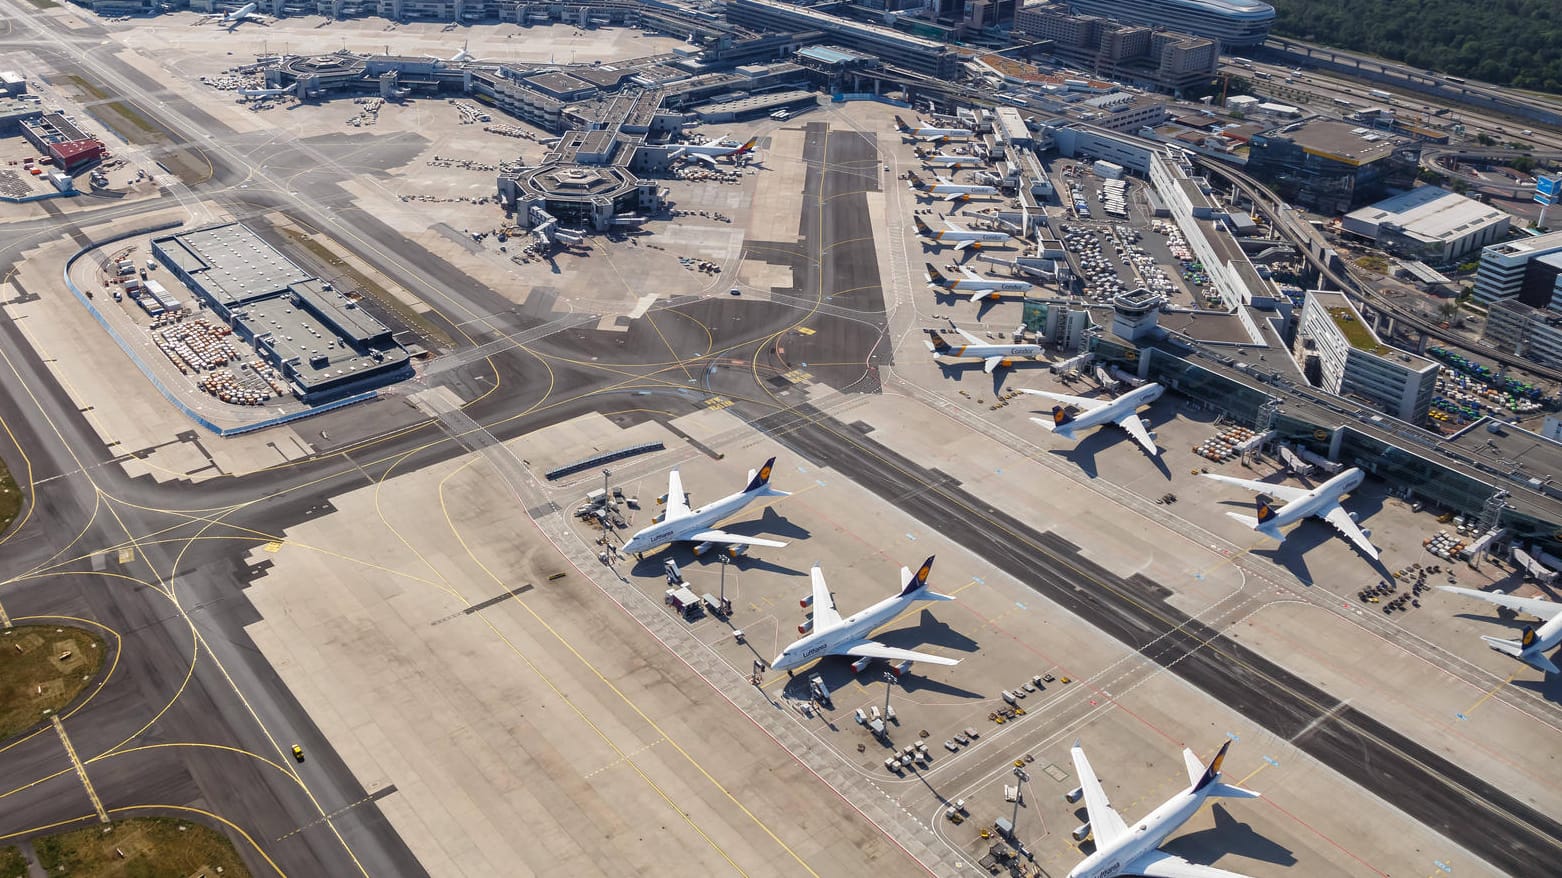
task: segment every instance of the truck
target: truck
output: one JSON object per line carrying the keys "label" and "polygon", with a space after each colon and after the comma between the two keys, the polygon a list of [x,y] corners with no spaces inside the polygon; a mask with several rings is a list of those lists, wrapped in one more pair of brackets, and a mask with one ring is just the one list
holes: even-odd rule
{"label": "truck", "polygon": [[1385,101],[1392,101],[1393,97],[1392,94],[1383,90],[1376,89],[1368,90],[1368,95],[1374,98]]}

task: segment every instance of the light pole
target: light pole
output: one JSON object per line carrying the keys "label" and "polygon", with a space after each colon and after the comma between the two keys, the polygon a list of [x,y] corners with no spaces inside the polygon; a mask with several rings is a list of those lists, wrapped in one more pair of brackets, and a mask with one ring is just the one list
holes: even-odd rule
{"label": "light pole", "polygon": [[608,469],[604,468],[602,472],[604,479],[604,500],[609,493],[609,480],[612,472]]}
{"label": "light pole", "polygon": [[1013,815],[1011,819],[1011,832],[1016,838],[1010,840],[1017,840],[1017,831],[1018,812],[1023,796],[1024,783],[1030,779],[1024,768],[1017,766],[1012,769],[1017,781]]}
{"label": "light pole", "polygon": [[891,690],[897,681],[894,672],[887,671],[883,673],[883,678],[886,683],[886,694],[884,711],[886,718],[890,715],[890,702]]}
{"label": "light pole", "polygon": [[720,574],[719,601],[725,613],[727,604],[725,597],[725,573],[730,561],[729,557],[724,553],[718,556],[720,564]]}

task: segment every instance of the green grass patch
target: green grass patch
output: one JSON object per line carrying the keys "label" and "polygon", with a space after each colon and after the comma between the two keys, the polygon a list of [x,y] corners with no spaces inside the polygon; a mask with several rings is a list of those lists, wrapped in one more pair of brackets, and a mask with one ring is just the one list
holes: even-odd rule
{"label": "green grass patch", "polygon": [[107,105],[108,108],[142,131],[149,134],[161,134],[161,130],[141,113],[124,101],[116,101]]}
{"label": "green grass patch", "polygon": [[70,703],[87,687],[102,665],[105,650],[102,641],[96,634],[81,628],[49,625],[17,626],[0,633],[0,740],[28,731]]}
{"label": "green grass patch", "polygon": [[1333,321],[1353,348],[1373,353],[1379,353],[1387,349],[1375,340],[1369,328],[1348,308],[1329,308],[1329,313]]}
{"label": "green grass patch", "polygon": [[40,864],[49,875],[67,875],[71,878],[185,878],[197,874],[215,875],[220,866],[224,878],[249,878],[250,874],[226,836],[201,824],[168,818],[137,818],[114,822],[109,833],[100,825],[34,839],[33,845]]}
{"label": "green grass patch", "polygon": [[0,849],[0,878],[26,878],[29,870],[27,860],[17,846],[7,846]]}
{"label": "green grass patch", "polygon": [[[98,86],[79,75],[71,74],[66,78],[83,92],[97,99],[105,99],[110,96]],[[57,6],[52,0],[42,0]],[[37,5],[41,0],[31,0]]]}
{"label": "green grass patch", "polygon": [[23,495],[17,483],[4,462],[0,460],[0,533],[4,533],[11,525],[19,514],[23,504]]}
{"label": "green grass patch", "polygon": [[372,299],[381,306],[395,313],[404,324],[439,345],[450,346],[453,340],[421,314],[333,252],[321,242],[293,228],[284,227],[280,230],[295,244],[304,248],[321,263],[322,274],[345,276],[351,286]]}

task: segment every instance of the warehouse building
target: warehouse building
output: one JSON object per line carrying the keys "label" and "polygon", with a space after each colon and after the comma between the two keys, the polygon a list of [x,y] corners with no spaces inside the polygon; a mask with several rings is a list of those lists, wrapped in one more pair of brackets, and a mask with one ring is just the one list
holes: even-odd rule
{"label": "warehouse building", "polygon": [[1335,395],[1365,399],[1403,422],[1423,424],[1429,410],[1439,369],[1436,362],[1386,346],[1379,340],[1346,296],[1338,292],[1308,291],[1305,298],[1297,331],[1297,342],[1305,373],[1312,379],[1315,362],[1319,387]]}
{"label": "warehouse building", "polygon": [[1472,250],[1500,240],[1508,234],[1510,215],[1494,207],[1434,186],[1412,189],[1346,215],[1341,224],[1345,231],[1373,241],[1380,247],[1396,254],[1436,264],[1450,263]]}
{"label": "warehouse building", "polygon": [[280,371],[301,402],[320,403],[394,383],[413,375],[408,352],[392,338],[391,330],[352,299],[305,272],[244,225],[229,223],[154,239],[151,252],[244,341],[251,343],[262,358]]}
{"label": "warehouse building", "polygon": [[886,63],[930,76],[952,81],[959,71],[960,57],[950,46],[891,28],[854,21],[839,14],[841,4],[828,4],[812,7],[799,6],[774,0],[729,0],[725,11],[730,22],[762,30],[788,32],[816,31],[822,33],[829,42],[877,56]]}
{"label": "warehouse building", "polygon": [[22,136],[39,151],[52,157],[61,171],[71,174],[103,158],[105,154],[105,147],[100,141],[79,129],[61,113],[46,113],[34,118],[20,120]]}

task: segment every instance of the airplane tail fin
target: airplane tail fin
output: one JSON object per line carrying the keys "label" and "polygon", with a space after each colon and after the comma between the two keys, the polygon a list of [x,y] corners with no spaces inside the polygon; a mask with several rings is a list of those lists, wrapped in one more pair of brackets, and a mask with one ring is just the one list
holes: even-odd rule
{"label": "airplane tail fin", "polygon": [[1216,755],[1208,766],[1194,783],[1193,788],[1195,792],[1202,791],[1214,785],[1220,775],[1222,763],[1232,742],[1229,738],[1222,746]]}
{"label": "airplane tail fin", "polygon": [[920,591],[923,593],[915,595],[920,599],[940,600],[949,599],[942,595],[934,597],[923,597],[932,594],[925,589],[936,556],[929,556],[914,574],[907,568],[902,568],[902,575],[905,580],[905,584],[898,595],[902,597],[910,596]]}
{"label": "airplane tail fin", "polygon": [[1029,419],[1047,431],[1063,438],[1071,440],[1075,438],[1072,427],[1067,425],[1059,427],[1053,419],[1047,418],[1033,417]]}
{"label": "airplane tail fin", "polygon": [[1526,626],[1519,640],[1507,640],[1490,636],[1481,637],[1492,649],[1515,658],[1548,673],[1562,673],[1561,669],[1548,657],[1538,650],[1530,651],[1538,638],[1533,626]]}
{"label": "airplane tail fin", "polygon": [[742,155],[752,151],[757,143],[757,137],[751,137],[734,151],[734,155]]}
{"label": "airplane tail fin", "polygon": [[943,353],[951,349],[949,343],[936,331],[929,331],[929,339],[928,343],[931,350],[935,353]]}
{"label": "airplane tail fin", "polygon": [[1063,427],[1074,421],[1074,418],[1065,407],[1055,405],[1052,411],[1053,423],[1054,427]]}
{"label": "airplane tail fin", "polygon": [[925,263],[925,269],[929,283],[942,287],[948,286],[948,279],[934,266],[930,263]]}
{"label": "airplane tail fin", "polygon": [[933,237],[933,231],[919,216],[913,216],[914,225],[919,235],[923,237]]}
{"label": "airplane tail fin", "polygon": [[750,473],[750,480],[742,493],[747,494],[757,493],[762,496],[789,496],[788,492],[781,491],[770,486],[769,482],[775,461],[774,456],[765,462],[759,470]]}
{"label": "airplane tail fin", "polygon": [[1271,524],[1263,522],[1256,518],[1233,512],[1226,512],[1227,516],[1241,523],[1247,527],[1274,540],[1279,541],[1283,539],[1283,535]]}
{"label": "airplane tail fin", "polygon": [[1261,525],[1267,524],[1274,518],[1276,513],[1268,498],[1260,496],[1256,501],[1257,522]]}
{"label": "airplane tail fin", "polygon": [[914,190],[921,191],[927,188],[926,183],[913,171],[906,171],[909,186]]}
{"label": "airplane tail fin", "polygon": [[904,132],[910,129],[899,115],[894,115],[894,119],[897,131]]}

